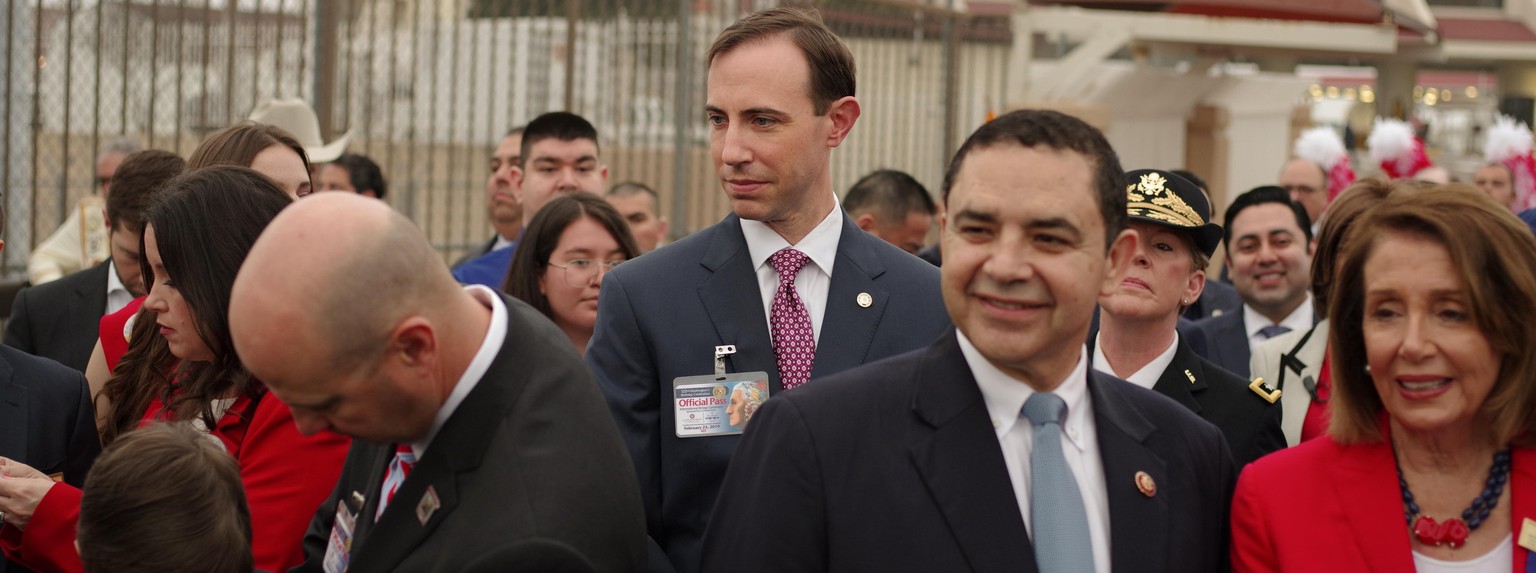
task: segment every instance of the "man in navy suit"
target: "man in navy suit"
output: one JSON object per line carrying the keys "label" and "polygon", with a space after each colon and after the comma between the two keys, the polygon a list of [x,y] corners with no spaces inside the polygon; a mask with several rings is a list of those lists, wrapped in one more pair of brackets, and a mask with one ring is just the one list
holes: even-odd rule
{"label": "man in navy suit", "polygon": [[1118,160],[1101,133],[1081,121],[1056,112],[1032,110],[1009,113],[983,126],[961,147],[945,176],[942,297],[956,328],[924,349],[848,371],[769,401],[751,419],[724,481],[704,547],[703,570],[765,572],[836,571],[1055,572],[1068,571],[1206,572],[1227,570],[1228,512],[1236,474],[1221,432],[1169,398],[1088,368],[1084,343],[1096,299],[1120,281],[1138,239],[1125,228],[1127,201]]}
{"label": "man in navy suit", "polygon": [[1237,197],[1228,208],[1225,217],[1226,264],[1234,286],[1243,301],[1241,310],[1197,321],[1194,325],[1200,334],[1194,338],[1205,342],[1204,351],[1198,344],[1191,347],[1222,368],[1246,378],[1250,375],[1251,349],[1263,341],[1288,332],[1307,330],[1317,322],[1309,292],[1312,249],[1312,228],[1304,208],[1291,200],[1290,194],[1280,187],[1265,186],[1253,189]]}
{"label": "man in navy suit", "polygon": [[720,223],[614,269],[604,281],[596,326],[586,357],[626,441],[638,473],[653,549],[652,570],[696,571],[707,519],[739,437],[723,430],[678,437],[690,417],[674,394],[675,379],[717,372],[716,346],[727,346],[717,365],[726,376],[761,371],[768,395],[793,394],[801,383],[872,361],[922,347],[947,330],[936,268],[859,229],[837,204],[830,172],[830,151],[844,140],[859,116],[850,51],[811,13],[783,7],[747,16],[724,30],[709,51],[706,110],[716,171],[735,211]]}

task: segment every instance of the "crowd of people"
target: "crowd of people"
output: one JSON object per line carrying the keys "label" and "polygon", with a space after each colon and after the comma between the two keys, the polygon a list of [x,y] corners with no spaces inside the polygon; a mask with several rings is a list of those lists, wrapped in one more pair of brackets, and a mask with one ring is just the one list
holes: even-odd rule
{"label": "crowd of people", "polygon": [[901,170],[879,169],[840,194],[832,185],[831,156],[861,118],[852,53],[810,10],[777,7],[744,17],[720,32],[706,54],[705,111],[716,175],[732,209],[719,223],[672,241],[655,191],[640,181],[611,184],[595,127],[576,113],[549,112],[507,132],[490,156],[485,208],[495,234],[448,265],[412,221],[390,208],[380,165],[323,138],[304,102],[279,99],[209,137],[187,158],[114,140],[98,156],[99,187],[33,255],[30,286],[16,295],[0,358],[0,572],[501,571],[589,572],[842,571],[1236,572],[1536,570],[1536,359],[1523,347],[1535,338],[1536,244],[1517,169],[1492,160],[1466,186],[1427,164],[1357,180],[1324,133],[1307,132],[1273,183],[1238,194],[1220,214],[1196,173],[1124,168],[1102,132],[1074,116],[1043,110],[1010,111],[980,126],[956,151],[936,195]]}

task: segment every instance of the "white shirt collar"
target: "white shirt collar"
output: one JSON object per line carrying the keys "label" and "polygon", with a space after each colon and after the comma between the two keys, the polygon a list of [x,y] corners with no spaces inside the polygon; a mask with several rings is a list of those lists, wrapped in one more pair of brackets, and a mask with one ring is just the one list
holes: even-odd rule
{"label": "white shirt collar", "polygon": [[422,438],[411,443],[412,450],[418,460],[422,459],[426,450],[442,427],[484,376],[502,347],[505,340],[508,322],[508,311],[505,304],[495,292],[482,285],[467,285],[464,290],[492,311],[489,327],[479,348],[459,380],[439,410],[428,433]]}
{"label": "white shirt collar", "polygon": [[[956,332],[962,352],[983,396],[990,417],[999,438],[1008,433],[1020,419],[1020,412],[1024,402],[1036,392],[1027,384],[1003,372],[982,355],[958,328]],[[1061,384],[1052,391],[1066,403],[1067,417],[1062,427],[1070,443],[1080,450],[1087,448],[1083,427],[1088,421],[1088,410],[1086,349],[1080,346],[1079,357],[1074,367]]]}
{"label": "white shirt collar", "polygon": [[108,259],[107,297],[105,313],[110,314],[119,311],[135,298],[122,282],[115,266],[115,261]]}
{"label": "white shirt collar", "polygon": [[[1283,320],[1278,325],[1287,327],[1292,331],[1300,331],[1309,329],[1314,325],[1313,316],[1314,310],[1310,292],[1299,306]],[[1269,319],[1244,302],[1243,308],[1246,333],[1251,340],[1257,336],[1260,330],[1272,324]]]}
{"label": "white shirt collar", "polygon": [[1144,388],[1151,389],[1157,382],[1172,362],[1178,345],[1179,337],[1176,330],[1171,344],[1160,354],[1137,371],[1127,376],[1122,376],[1113,370],[1103,352],[1102,338],[1096,333],[1092,363],[1094,368],[1101,372],[1124,379]]}
{"label": "white shirt collar", "polygon": [[835,198],[833,207],[823,220],[795,245],[791,245],[781,236],[766,224],[756,220],[740,219],[741,226],[749,251],[754,269],[762,268],[773,254],[784,248],[792,246],[803,253],[828,276],[831,276],[841,231],[843,216],[840,204]]}

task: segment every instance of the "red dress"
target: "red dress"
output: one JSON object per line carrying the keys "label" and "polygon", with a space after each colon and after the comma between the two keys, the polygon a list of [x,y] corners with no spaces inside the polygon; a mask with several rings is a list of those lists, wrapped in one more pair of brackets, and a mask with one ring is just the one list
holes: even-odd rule
{"label": "red dress", "polygon": [[[238,465],[251,514],[255,567],[267,571],[284,571],[303,562],[302,539],[315,512],[331,492],[340,474],[351,440],[329,431],[306,437],[298,432],[289,408],[274,396],[266,393],[253,407],[250,397],[240,396],[217,422],[212,434],[221,439]],[[11,561],[39,572],[79,572],[84,570],[74,545],[81,490],[61,483],[53,486],[38,505],[24,532],[8,526],[0,527],[0,547]],[[121,342],[122,325],[139,308],[142,298],[123,310],[113,326],[108,322],[118,314],[102,318],[104,352],[114,331]],[[159,417],[164,405],[157,399],[144,414],[146,423]],[[109,364],[115,365],[122,353],[121,349],[115,356],[108,352]]]}
{"label": "red dress", "polygon": [[[1415,569],[1390,437],[1373,444],[1341,445],[1326,435],[1264,457],[1246,467],[1240,475],[1232,508],[1232,569],[1235,573],[1344,571],[1412,573]],[[1525,518],[1536,518],[1536,449],[1512,446],[1509,484],[1512,532],[1518,541]],[[1531,552],[1517,544],[1509,571],[1524,573]]]}

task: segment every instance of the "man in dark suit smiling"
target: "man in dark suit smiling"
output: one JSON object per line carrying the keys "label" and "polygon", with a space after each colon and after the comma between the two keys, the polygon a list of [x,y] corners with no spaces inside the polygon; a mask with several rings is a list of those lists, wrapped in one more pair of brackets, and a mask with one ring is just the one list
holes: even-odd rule
{"label": "man in dark suit smiling", "polygon": [[1084,343],[1096,298],[1118,283],[1134,250],[1136,235],[1124,230],[1127,204],[1119,161],[1101,134],[1081,121],[1055,112],[1019,110],[984,125],[961,147],[945,176],[942,279],[944,303],[956,328],[929,347],[842,373],[766,402],[749,424],[723,483],[704,548],[703,570],[759,571],[1200,572],[1226,570],[1227,514],[1236,473],[1220,431],[1168,398],[1088,368]]}

